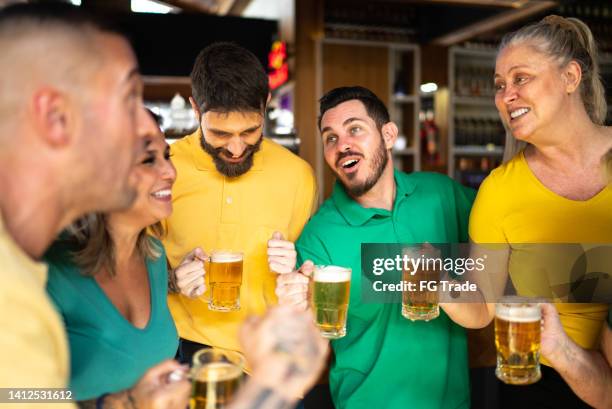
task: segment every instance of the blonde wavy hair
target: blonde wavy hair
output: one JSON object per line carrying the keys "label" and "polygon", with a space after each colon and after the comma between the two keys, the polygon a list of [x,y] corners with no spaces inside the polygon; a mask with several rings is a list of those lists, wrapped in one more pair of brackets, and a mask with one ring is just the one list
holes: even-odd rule
{"label": "blonde wavy hair", "polygon": [[[91,213],[79,219],[67,228],[67,233],[78,245],[78,249],[72,253],[72,259],[84,275],[93,276],[105,269],[112,276],[116,276],[116,249],[108,228],[108,216],[101,213]],[[157,223],[140,231],[137,239],[136,250],[143,259],[149,258],[154,260],[160,257],[162,253],[162,249],[159,244],[154,241],[153,236],[160,238],[165,234],[161,222]]]}

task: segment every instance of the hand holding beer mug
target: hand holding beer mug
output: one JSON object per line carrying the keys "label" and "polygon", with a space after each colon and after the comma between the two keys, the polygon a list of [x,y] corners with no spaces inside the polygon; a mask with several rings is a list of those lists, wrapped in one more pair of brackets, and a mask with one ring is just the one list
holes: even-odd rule
{"label": "hand holding beer mug", "polygon": [[193,367],[191,371],[191,375],[193,382],[192,398],[190,404],[190,409],[222,409],[227,408],[235,396],[242,382],[244,362],[244,357],[238,352],[214,348],[206,348],[197,352],[193,358]]}
{"label": "hand holding beer mug", "polygon": [[232,311],[236,311],[240,309],[240,288],[242,283],[243,265],[243,255],[241,252],[218,250],[220,251],[213,251],[210,258],[210,265],[208,277],[208,281],[210,289],[209,309],[215,311],[221,311],[225,312]]}
{"label": "hand holding beer mug", "polygon": [[539,362],[541,335],[541,307],[535,300],[523,297],[511,297],[504,297],[496,304],[495,327],[495,342],[497,350],[497,359],[496,376],[506,384],[525,385],[537,382],[541,377]]}
{"label": "hand holding beer mug", "polygon": [[[439,259],[439,251],[430,245],[421,247],[404,249],[404,255],[420,263],[413,271],[411,268],[402,270],[402,280],[410,286],[402,292],[402,316],[412,321],[429,321],[439,317],[439,297],[437,288],[440,274],[435,261]],[[408,264],[413,266],[416,264]]]}
{"label": "hand holding beer mug", "polygon": [[307,259],[298,270],[287,274],[279,274],[276,280],[276,290],[275,290],[279,305],[289,305],[294,306],[297,310],[304,311],[309,308],[309,296],[308,296],[310,280],[315,268],[313,262]]}
{"label": "hand holding beer mug", "polygon": [[316,323],[323,337],[331,339],[343,338],[346,334],[346,325],[350,294],[350,286],[352,269],[336,266],[316,266],[313,275],[311,285],[311,303]]}
{"label": "hand holding beer mug", "polygon": [[175,285],[180,293],[191,298],[196,298],[203,295],[206,289],[205,282],[205,272],[204,263],[210,259],[201,248],[196,248],[185,256],[179,265],[173,271]]}

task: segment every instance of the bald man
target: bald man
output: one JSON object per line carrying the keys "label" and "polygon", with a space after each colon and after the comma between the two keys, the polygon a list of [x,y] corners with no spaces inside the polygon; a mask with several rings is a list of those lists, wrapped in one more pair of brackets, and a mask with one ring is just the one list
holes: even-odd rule
{"label": "bald man", "polygon": [[143,138],[155,125],[142,106],[142,83],[132,49],[123,37],[100,27],[68,7],[19,5],[0,10],[0,170],[0,363],[0,387],[65,387],[68,379],[68,358],[66,336],[62,322],[45,293],[46,269],[38,260],[60,230],[81,214],[92,211],[107,211],[128,207],[135,200],[138,175],[132,171],[133,163],[143,145]]}

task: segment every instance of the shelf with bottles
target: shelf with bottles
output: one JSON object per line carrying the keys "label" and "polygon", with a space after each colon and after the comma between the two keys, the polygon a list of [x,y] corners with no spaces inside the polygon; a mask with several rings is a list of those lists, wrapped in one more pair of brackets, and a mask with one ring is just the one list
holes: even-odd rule
{"label": "shelf with bottles", "polygon": [[609,0],[581,0],[579,1],[564,1],[560,3],[556,13],[562,16],[579,18],[587,24],[593,33],[593,37],[597,40],[600,49],[612,51],[612,2]]}
{"label": "shelf with bottles", "polygon": [[490,144],[485,145],[477,145],[455,146],[453,149],[454,154],[457,156],[503,156],[503,147]]}
{"label": "shelf with bottles", "polygon": [[476,55],[473,50],[460,47],[450,47],[449,63],[450,73],[453,80],[452,83],[453,97],[457,99],[455,103],[465,103],[470,104],[493,100],[495,92],[493,83],[495,59],[496,54],[494,50],[479,50]]}
{"label": "shelf with bottles", "polygon": [[421,156],[421,169],[425,171],[440,172],[445,174],[445,167],[446,155],[444,155],[443,139],[441,130],[437,122],[435,114],[434,99],[433,95],[422,96],[422,108],[419,114],[419,144]]}
{"label": "shelf with bottles", "polygon": [[399,131],[397,140],[392,152],[399,168],[405,171],[414,171],[421,169],[420,150],[418,145],[419,129],[417,125],[417,119],[420,108],[420,99],[418,89],[420,82],[420,50],[417,45],[409,44],[390,44],[389,49],[389,87],[390,91],[389,100],[389,113],[392,121],[397,124]]}
{"label": "shelf with bottles", "polygon": [[449,48],[449,88],[451,92],[448,109],[448,174],[465,185],[477,188],[479,184],[490,171],[501,162],[505,140],[505,131],[496,109],[494,101],[495,90],[493,80],[496,54],[497,50],[487,44],[470,43],[462,47],[457,46]]}
{"label": "shelf with bottles", "polygon": [[454,119],[454,143],[452,147],[456,152],[458,148],[466,146],[495,147],[503,147],[505,140],[505,130],[499,118],[496,114],[492,113],[487,114],[462,112],[457,110]]}

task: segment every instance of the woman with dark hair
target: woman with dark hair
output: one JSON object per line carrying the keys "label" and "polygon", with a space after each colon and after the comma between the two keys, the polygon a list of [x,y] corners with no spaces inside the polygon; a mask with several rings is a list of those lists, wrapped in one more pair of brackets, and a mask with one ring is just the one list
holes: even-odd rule
{"label": "woman with dark hair", "polygon": [[[496,90],[495,103],[507,131],[507,140],[503,165],[493,171],[482,184],[471,212],[469,229],[471,241],[478,244],[501,243],[506,247],[494,264],[508,273],[519,295],[543,295],[536,287],[546,280],[546,272],[552,267],[543,265],[544,259],[529,254],[529,243],[560,245],[554,248],[576,249],[575,255],[557,251],[554,264],[568,271],[557,271],[552,274],[567,274],[587,243],[612,243],[612,191],[601,171],[600,160],[612,146],[612,130],[604,125],[607,108],[599,72],[596,45],[589,29],[581,20],[551,15],[536,23],[509,34],[503,39],[497,55],[494,80]],[[525,386],[500,385],[502,407],[521,408],[574,408],[587,407],[574,392],[584,399],[597,395],[595,379],[583,379],[573,391],[555,369],[554,361],[558,352],[558,340],[544,333],[542,337],[542,379],[533,385]],[[598,350],[609,307],[606,303],[555,303],[561,325],[573,343],[585,349]],[[495,304],[482,305],[449,305],[445,310],[454,321],[469,328],[482,327],[491,322],[495,313]]]}
{"label": "woman with dark hair", "polygon": [[[170,160],[168,146],[161,131],[155,126],[157,133],[146,138],[146,147],[134,171],[139,173],[138,195],[133,204],[128,210],[85,216],[68,229],[46,255],[49,266],[48,292],[64,319],[69,338],[71,362],[70,388],[82,407],[101,405],[103,401],[135,403],[139,407],[145,407],[156,399],[154,391],[143,391],[138,382],[148,369],[175,356],[178,346],[178,335],[167,305],[168,278],[166,259],[162,245],[156,237],[163,233],[159,222],[172,212],[171,189],[176,177],[176,171]],[[187,405],[187,392],[175,393],[172,398],[179,407]]]}

